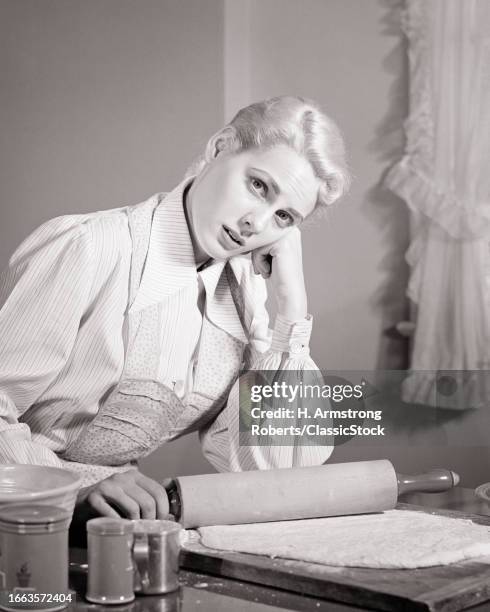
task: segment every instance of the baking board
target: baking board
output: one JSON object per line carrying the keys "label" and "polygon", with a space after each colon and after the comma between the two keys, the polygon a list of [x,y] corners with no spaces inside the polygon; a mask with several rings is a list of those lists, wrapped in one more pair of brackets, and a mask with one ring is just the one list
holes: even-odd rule
{"label": "baking board", "polygon": [[[303,594],[385,611],[407,612],[418,611],[443,612],[456,612],[490,599],[490,557],[474,561],[421,569],[397,570],[355,568],[343,568],[249,554],[210,550],[197,543],[187,543],[181,552],[181,566],[193,570],[279,588]],[[428,509],[407,504],[397,504],[398,509],[408,510],[451,517],[471,519],[476,523],[490,526],[490,517],[469,514],[460,512]]]}

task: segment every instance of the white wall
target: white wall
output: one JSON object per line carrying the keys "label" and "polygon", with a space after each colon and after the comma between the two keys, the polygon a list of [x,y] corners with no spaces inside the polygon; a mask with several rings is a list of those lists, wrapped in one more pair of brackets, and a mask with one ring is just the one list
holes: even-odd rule
{"label": "white wall", "polygon": [[204,12],[202,0],[138,0],[1,0],[2,18],[0,25],[2,90],[0,113],[2,144],[0,151],[2,214],[0,262],[3,266],[12,250],[40,222],[58,214],[88,211],[136,203],[155,192],[168,190],[178,182],[191,159],[200,152],[210,134],[221,126],[223,113],[223,84],[222,61],[223,15],[222,0],[207,0]]}

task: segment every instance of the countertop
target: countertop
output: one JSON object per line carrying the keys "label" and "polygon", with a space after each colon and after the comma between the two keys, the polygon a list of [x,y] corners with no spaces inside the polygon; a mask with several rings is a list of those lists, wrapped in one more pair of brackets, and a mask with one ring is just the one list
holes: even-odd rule
{"label": "countertop", "polygon": [[[138,596],[133,603],[122,606],[103,606],[89,603],[84,600],[85,584],[86,577],[83,573],[70,572],[71,586],[77,590],[77,601],[69,609],[94,612],[112,610],[116,612],[178,612],[270,612],[291,610],[306,611],[351,612],[368,609],[301,595],[287,591],[190,571],[181,570],[179,579],[180,587],[176,592],[161,596]],[[457,487],[448,492],[439,494],[408,494],[399,499],[402,502],[436,508],[441,508],[490,516],[490,506],[476,498],[472,489]],[[473,612],[490,612],[490,601],[467,609]],[[72,548],[71,553],[73,560],[82,561],[86,552]]]}

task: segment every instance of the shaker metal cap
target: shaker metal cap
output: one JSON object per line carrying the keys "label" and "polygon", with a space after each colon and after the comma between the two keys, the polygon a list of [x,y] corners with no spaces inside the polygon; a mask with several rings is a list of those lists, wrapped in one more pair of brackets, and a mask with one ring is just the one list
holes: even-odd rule
{"label": "shaker metal cap", "polygon": [[151,535],[164,535],[176,532],[182,530],[182,526],[176,522],[173,516],[169,515],[168,519],[133,519],[132,521],[134,528],[134,533],[138,535],[144,534]]}
{"label": "shaker metal cap", "polygon": [[100,535],[124,535],[133,533],[133,522],[127,519],[120,519],[104,517],[90,519],[86,525],[88,534],[89,533]]}

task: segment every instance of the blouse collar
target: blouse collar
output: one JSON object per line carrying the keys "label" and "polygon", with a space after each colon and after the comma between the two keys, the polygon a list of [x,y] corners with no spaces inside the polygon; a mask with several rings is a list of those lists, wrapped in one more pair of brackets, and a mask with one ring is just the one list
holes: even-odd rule
{"label": "blouse collar", "polygon": [[[148,249],[141,282],[134,301],[130,309],[131,314],[160,302],[179,291],[197,283],[197,273],[193,247],[186,219],[183,202],[183,192],[194,177],[188,177],[172,191],[164,196],[154,210]],[[246,340],[241,324],[235,320],[236,308],[230,292],[220,289],[219,295],[215,295],[220,280],[223,274],[226,261],[214,261],[199,273],[205,287],[207,300],[207,314],[217,325],[241,340]],[[233,271],[235,266],[231,258],[230,265]],[[238,268],[234,273],[237,277]]]}

